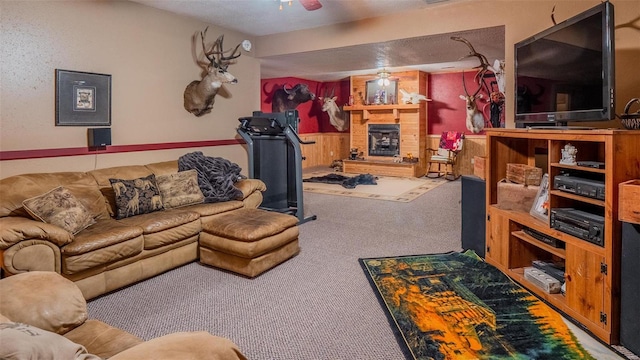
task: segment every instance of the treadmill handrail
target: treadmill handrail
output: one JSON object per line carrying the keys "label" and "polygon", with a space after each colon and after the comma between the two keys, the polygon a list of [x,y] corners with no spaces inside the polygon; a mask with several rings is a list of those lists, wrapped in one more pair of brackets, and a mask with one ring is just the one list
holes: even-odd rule
{"label": "treadmill handrail", "polygon": [[288,127],[291,131],[291,132],[295,137],[300,144],[314,144],[317,142],[313,140],[309,141],[306,141],[302,140],[292,126],[289,123]]}

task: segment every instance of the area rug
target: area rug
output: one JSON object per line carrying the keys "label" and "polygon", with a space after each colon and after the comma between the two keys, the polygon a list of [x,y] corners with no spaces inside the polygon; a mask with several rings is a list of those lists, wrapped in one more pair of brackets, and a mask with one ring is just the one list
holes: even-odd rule
{"label": "area rug", "polygon": [[[411,178],[401,177],[381,176],[375,175],[377,185],[358,185],[352,189],[348,189],[339,184],[332,184],[309,182],[303,182],[303,190],[308,192],[324,194],[354,197],[401,202],[410,202],[447,181],[443,179]],[[313,177],[318,177],[330,174],[336,174],[351,177],[359,175],[341,172],[319,171],[314,172],[305,173],[303,178],[307,179]]]}
{"label": "area rug", "polygon": [[361,264],[390,321],[408,359],[594,359],[579,342],[558,313],[507,277],[496,268],[484,262],[474,253],[453,253],[442,254],[360,259]]}

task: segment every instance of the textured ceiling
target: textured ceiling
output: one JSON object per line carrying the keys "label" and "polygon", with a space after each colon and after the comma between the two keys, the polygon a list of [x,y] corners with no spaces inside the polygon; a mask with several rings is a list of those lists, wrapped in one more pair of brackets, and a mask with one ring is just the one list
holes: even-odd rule
{"label": "textured ceiling", "polygon": [[292,76],[320,81],[335,81],[352,75],[375,74],[378,69],[386,68],[392,72],[413,69],[429,72],[438,72],[468,69],[476,66],[480,63],[475,57],[462,61],[458,60],[469,53],[469,48],[463,43],[451,40],[451,36],[462,36],[472,43],[476,51],[485,55],[492,65],[495,59],[504,59],[504,26],[460,32],[426,36],[324,50],[290,54],[261,58],[261,78],[273,78],[287,76]]}
{"label": "textured ceiling", "polygon": [[[492,62],[496,59],[504,59],[504,27],[500,26],[450,34],[442,34],[323,50],[288,54],[261,58],[261,78],[296,77],[320,81],[332,81],[342,79],[352,75],[373,74],[383,66],[392,71],[419,69],[427,72],[450,71],[470,68],[479,64],[476,58],[458,61],[470,51],[464,44],[450,39],[454,35],[463,37],[470,41],[476,50],[484,55]],[[283,4],[283,10],[279,10],[279,1],[273,0],[129,0],[134,2],[191,17],[222,27],[257,36],[293,31],[381,16],[392,13],[411,11],[433,6],[446,6],[451,3],[470,0],[320,0],[323,8],[313,11],[306,11],[297,0],[293,0],[292,5]]]}

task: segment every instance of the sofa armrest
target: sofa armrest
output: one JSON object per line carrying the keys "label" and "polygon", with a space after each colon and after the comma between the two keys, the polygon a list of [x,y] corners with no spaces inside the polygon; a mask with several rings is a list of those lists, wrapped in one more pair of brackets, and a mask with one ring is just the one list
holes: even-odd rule
{"label": "sofa armrest", "polygon": [[10,216],[0,218],[0,250],[6,249],[15,244],[24,240],[31,240],[35,239],[48,241],[60,247],[73,241],[73,235],[60,227],[31,219],[23,217]]}
{"label": "sofa armrest", "polygon": [[178,360],[188,359],[195,360],[246,360],[246,358],[232,341],[228,339],[215,336],[203,331],[197,332],[180,332],[167,335],[150,340],[121,352],[110,358],[110,360],[138,360],[149,359]]}
{"label": "sofa armrest", "polygon": [[256,191],[264,192],[266,190],[266,186],[264,182],[258,179],[242,179],[234,184],[235,187],[242,191],[243,195],[242,200],[246,198]]}
{"label": "sofa armrest", "polygon": [[54,272],[34,271],[11,276],[0,280],[0,294],[2,294],[2,301],[0,301],[0,313],[15,322],[28,324],[47,331],[63,334],[80,325],[86,320],[88,315],[85,300],[79,288],[71,281]]}

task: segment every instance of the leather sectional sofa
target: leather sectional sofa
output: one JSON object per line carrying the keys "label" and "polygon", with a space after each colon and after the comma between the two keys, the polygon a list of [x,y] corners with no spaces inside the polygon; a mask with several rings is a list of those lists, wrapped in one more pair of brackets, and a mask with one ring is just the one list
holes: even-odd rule
{"label": "leather sectional sofa", "polygon": [[[141,165],[113,167],[85,172],[66,172],[17,175],[0,180],[0,262],[4,276],[31,271],[53,271],[74,282],[87,300],[199,259],[198,242],[203,223],[213,221],[219,216],[242,209],[258,207],[262,201],[262,193],[266,188],[262,181],[254,179],[243,179],[234,183],[235,187],[243,194],[236,199],[213,203],[197,203],[190,205],[158,209],[152,212],[136,215],[126,214],[131,207],[120,206],[114,179],[137,179],[142,188],[149,188],[143,183],[151,174],[156,178],[173,176],[178,173],[178,160]],[[24,205],[35,199],[42,199],[43,194],[62,202],[77,201],[85,214],[74,213],[64,217],[63,221],[85,216],[90,226],[81,229],[76,233],[37,219],[40,215],[45,216],[51,211],[46,208],[34,216],[32,209]],[[135,201],[146,195],[135,190]],[[155,206],[156,195],[148,200]],[[168,186],[176,187],[180,182]],[[57,192],[47,193],[57,188]]]}
{"label": "leather sectional sofa", "polygon": [[127,332],[95,319],[88,319],[86,302],[82,293],[74,283],[58,274],[51,272],[32,271],[0,280],[0,294],[12,294],[2,298],[0,308],[0,359],[61,359],[94,360],[104,359],[117,360],[142,360],[146,359],[181,360],[185,359],[200,360],[246,360],[246,358],[231,340],[213,335],[206,331],[178,332],[145,341]]}

